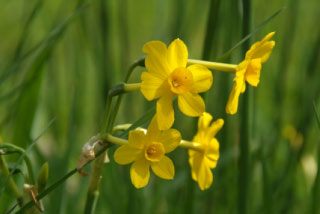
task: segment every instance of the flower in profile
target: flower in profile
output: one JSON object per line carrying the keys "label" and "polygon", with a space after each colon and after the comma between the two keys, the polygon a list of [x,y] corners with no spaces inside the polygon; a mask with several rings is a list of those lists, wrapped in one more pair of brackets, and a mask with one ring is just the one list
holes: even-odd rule
{"label": "flower in profile", "polygon": [[143,50],[147,55],[145,61],[145,65],[148,72],[143,72],[141,76],[141,91],[145,98],[150,101],[159,98],[157,102],[157,121],[160,130],[165,130],[170,128],[174,121],[174,112],[172,102],[172,98],[177,95],[179,109],[185,114],[189,116],[201,116],[205,109],[205,104],[199,93],[207,91],[211,87],[213,80],[212,74],[205,66],[196,64],[187,67],[188,51],[186,46],[182,40],[176,39],[167,47],[162,41],[152,41],[147,43],[143,46]]}
{"label": "flower in profile", "polygon": [[199,119],[198,124],[198,131],[193,139],[193,143],[199,144],[200,149],[198,150],[188,149],[189,157],[189,162],[191,169],[192,179],[198,182],[198,184],[201,190],[205,190],[209,188],[213,181],[213,177],[211,169],[216,167],[219,156],[219,143],[215,136],[217,132],[221,129],[224,123],[223,119],[219,119],[209,124],[212,120],[212,116],[208,113],[205,112]]}
{"label": "flower in profile", "polygon": [[173,179],[175,172],[173,162],[165,154],[172,151],[180,144],[181,138],[180,132],[174,129],[169,129],[164,131],[160,131],[156,120],[156,116],[154,116],[146,132],[139,130],[130,131],[128,139],[128,144],[120,146],[115,152],[114,157],[115,161],[119,164],[128,164],[133,162],[130,169],[130,175],[133,185],[137,188],[141,188],[147,185],[149,180],[150,174],[149,170],[150,166],[154,173],[161,178],[166,179]]}
{"label": "flower in profile", "polygon": [[275,44],[275,41],[269,41],[275,33],[271,32],[264,37],[261,41],[254,43],[251,47],[246,53],[245,59],[237,66],[237,70],[235,74],[234,80],[234,84],[231,92],[229,98],[228,102],[226,106],[226,112],[229,114],[234,114],[237,112],[240,93],[244,93],[246,89],[246,82],[255,87],[259,84],[260,78],[261,64],[267,61],[270,55]]}

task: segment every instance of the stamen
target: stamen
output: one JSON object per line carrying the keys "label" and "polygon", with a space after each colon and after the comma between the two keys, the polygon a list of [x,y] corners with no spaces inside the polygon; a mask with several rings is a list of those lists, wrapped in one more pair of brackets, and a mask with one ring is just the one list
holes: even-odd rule
{"label": "stamen", "polygon": [[174,81],[173,79],[172,84],[174,87],[179,87],[179,83],[175,80]]}
{"label": "stamen", "polygon": [[152,146],[150,146],[147,150],[147,154],[150,155],[156,154],[156,148],[155,148]]}

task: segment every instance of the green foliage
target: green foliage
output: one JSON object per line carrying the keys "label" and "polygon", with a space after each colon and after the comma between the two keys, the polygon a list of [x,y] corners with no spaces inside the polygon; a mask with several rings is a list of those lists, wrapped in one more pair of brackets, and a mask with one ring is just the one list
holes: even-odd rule
{"label": "green foliage", "polygon": [[[296,0],[284,1],[251,1],[251,30],[243,35],[243,20],[242,5],[237,0],[225,1],[213,0],[161,1],[157,0],[115,1],[85,1],[53,1],[32,0],[27,2],[14,0],[0,2],[0,29],[1,35],[0,58],[0,136],[15,147],[6,144],[0,145],[1,156],[9,164],[9,177],[1,175],[0,213],[10,210],[18,201],[8,189],[9,180],[13,180],[22,195],[24,182],[31,182],[29,173],[39,172],[38,183],[39,193],[37,200],[41,200],[46,213],[83,213],[90,178],[80,176],[75,168],[83,145],[93,136],[100,132],[102,126],[106,99],[109,89],[125,79],[126,72],[134,61],[142,56],[142,44],[152,40],[162,40],[168,44],[175,38],[181,38],[188,45],[190,58],[222,61],[237,64],[244,58],[240,48],[250,37],[250,43],[260,39],[268,32],[275,31],[276,46],[269,60],[263,67],[259,87],[253,89],[252,132],[247,155],[250,160],[243,178],[250,177],[246,195],[240,193],[238,180],[240,163],[239,146],[242,142],[242,115],[228,116],[224,111],[228,95],[231,90],[232,74],[213,72],[214,78],[213,88],[203,96],[208,104],[206,110],[216,118],[225,118],[225,125],[218,137],[220,144],[220,158],[214,173],[213,187],[202,192],[190,177],[190,168],[188,164],[186,151],[174,151],[171,155],[176,167],[175,180],[166,182],[152,175],[148,186],[143,189],[135,189],[130,182],[129,167],[117,165],[113,159],[114,146],[108,150],[110,163],[104,165],[96,213],[239,213],[239,197],[245,196],[247,202],[246,213],[320,213],[318,204],[320,176],[318,168],[320,161],[319,133],[312,107],[312,100],[320,107],[319,63],[320,59],[320,31],[317,27],[318,1],[312,0],[302,3]],[[108,123],[118,124],[131,123],[130,129],[145,125],[152,117],[155,110],[154,103],[148,103],[139,92],[123,94],[118,116]],[[177,112],[175,127],[180,130],[184,139],[191,140],[195,130],[195,121]],[[139,82],[143,68],[136,68],[128,82]],[[126,137],[129,130],[118,133],[119,137]],[[25,202],[24,210],[32,206],[33,202]],[[46,168],[50,164],[50,174],[46,180]],[[90,172],[91,163],[83,170]],[[245,99],[240,96],[240,105]],[[17,168],[21,173],[14,173]]]}

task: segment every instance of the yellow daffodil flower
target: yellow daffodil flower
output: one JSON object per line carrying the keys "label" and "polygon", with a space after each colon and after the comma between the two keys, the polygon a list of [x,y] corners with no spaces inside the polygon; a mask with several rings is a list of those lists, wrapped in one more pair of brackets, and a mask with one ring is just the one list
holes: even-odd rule
{"label": "yellow daffodil flower", "polygon": [[245,59],[237,66],[237,70],[235,74],[233,88],[230,94],[228,102],[226,106],[226,112],[229,114],[234,114],[237,112],[240,93],[244,93],[246,88],[246,82],[255,87],[259,84],[260,78],[261,64],[267,61],[275,44],[275,41],[269,41],[275,33],[273,31],[267,35],[260,41],[253,44],[249,50],[246,53]]}
{"label": "yellow daffodil flower", "polygon": [[174,121],[174,112],[172,103],[172,99],[176,94],[178,98],[178,106],[183,113],[189,116],[201,116],[205,109],[205,104],[202,98],[198,93],[205,92],[211,87],[213,80],[212,74],[205,66],[197,64],[191,65],[187,67],[188,53],[187,47],[182,40],[176,39],[167,47],[162,41],[152,41],[147,43],[143,46],[143,50],[147,55],[145,61],[145,65],[148,72],[143,72],[141,76],[141,91],[145,98],[150,101],[159,98],[157,102],[157,121],[160,130],[165,130],[170,128]]}
{"label": "yellow daffodil flower", "polygon": [[189,163],[191,167],[191,172],[193,180],[197,181],[199,186],[201,190],[205,190],[209,188],[213,181],[213,177],[211,169],[216,167],[219,156],[219,143],[215,136],[217,132],[221,129],[224,123],[222,119],[215,120],[210,126],[210,122],[212,121],[212,116],[208,113],[205,112],[199,119],[198,124],[198,131],[194,138],[193,137],[193,142],[199,144],[200,149],[196,150],[190,149],[188,150],[189,156]]}
{"label": "yellow daffodil flower", "polygon": [[148,128],[146,133],[140,130],[130,131],[128,139],[128,144],[123,145],[116,150],[114,156],[115,161],[119,164],[127,164],[134,162],[131,166],[130,173],[131,180],[133,184],[136,188],[141,188],[147,185],[149,180],[150,174],[149,170],[150,166],[152,170],[155,174],[161,178],[166,179],[173,179],[175,172],[173,162],[165,154],[170,152],[174,150],[179,144],[181,140],[181,136],[178,130],[173,129],[169,129],[164,131],[160,131],[155,116],[152,120]]}

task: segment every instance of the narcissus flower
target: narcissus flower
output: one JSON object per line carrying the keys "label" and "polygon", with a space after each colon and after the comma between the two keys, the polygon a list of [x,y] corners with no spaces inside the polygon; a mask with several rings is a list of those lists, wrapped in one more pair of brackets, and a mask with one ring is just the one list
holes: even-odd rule
{"label": "narcissus flower", "polygon": [[136,188],[141,188],[147,185],[149,180],[150,174],[149,170],[150,166],[152,170],[155,174],[161,178],[166,179],[173,179],[175,172],[173,162],[165,154],[170,152],[174,150],[179,144],[181,140],[181,136],[178,130],[172,129],[161,131],[159,130],[156,119],[156,115],[152,120],[148,128],[146,133],[143,131],[137,130],[129,132],[128,144],[119,147],[115,152],[114,157],[115,161],[119,164],[128,164],[133,162],[130,169],[130,174],[131,180],[133,184]]}
{"label": "narcissus flower", "polygon": [[145,61],[145,65],[148,71],[141,74],[141,92],[147,100],[153,100],[159,98],[157,102],[157,120],[160,130],[165,130],[170,128],[174,121],[174,112],[172,102],[172,98],[177,95],[178,99],[178,106],[183,113],[189,116],[200,116],[205,110],[205,104],[199,93],[207,91],[211,87],[213,80],[212,74],[205,66],[196,64],[187,67],[188,51],[186,46],[183,41],[176,39],[167,47],[162,41],[152,41],[147,43],[143,46],[143,50],[147,55]]}
{"label": "narcissus flower", "polygon": [[191,171],[193,180],[197,181],[199,186],[201,190],[205,190],[209,188],[213,181],[213,177],[211,169],[216,167],[219,156],[219,143],[215,136],[217,132],[221,129],[224,123],[222,119],[215,120],[210,126],[210,122],[212,121],[212,117],[209,113],[205,113],[199,118],[198,125],[198,131],[194,138],[192,142],[200,144],[200,150],[194,150],[190,149],[188,150],[189,156],[189,163],[191,167]]}
{"label": "narcissus flower", "polygon": [[245,59],[237,66],[237,70],[235,74],[233,88],[230,94],[228,102],[226,108],[226,112],[229,114],[234,114],[237,112],[240,93],[244,93],[246,89],[246,82],[255,87],[259,84],[260,78],[261,64],[267,61],[275,44],[275,41],[269,41],[275,33],[273,31],[267,35],[260,41],[253,44],[249,50],[246,53]]}

